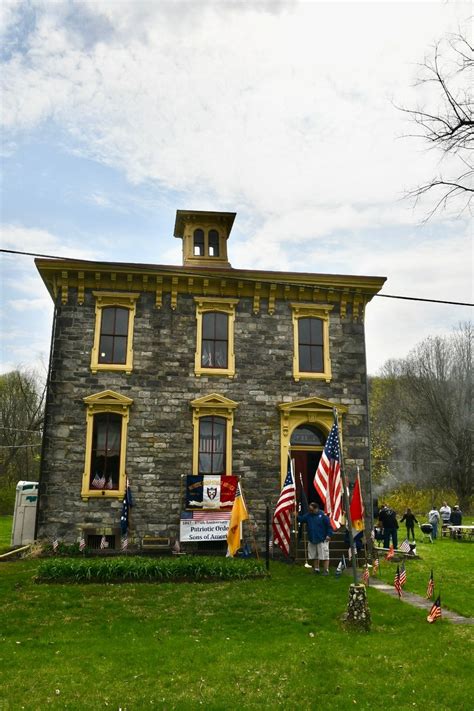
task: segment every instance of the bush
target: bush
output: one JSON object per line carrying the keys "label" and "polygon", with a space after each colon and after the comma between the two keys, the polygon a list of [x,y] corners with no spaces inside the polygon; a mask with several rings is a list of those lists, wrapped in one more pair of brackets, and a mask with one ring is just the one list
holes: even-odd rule
{"label": "bush", "polygon": [[0,486],[0,515],[12,515],[14,511],[15,498],[16,494],[16,483],[9,483]]}
{"label": "bush", "polygon": [[[445,499],[451,507],[458,501],[455,492],[451,490],[435,489],[420,489],[411,484],[406,484],[386,494],[379,499],[394,509],[401,516],[408,506],[416,515],[426,516],[434,504],[438,510],[442,503]],[[464,511],[465,514],[469,512]]]}
{"label": "bush", "polygon": [[69,558],[50,558],[40,563],[36,582],[74,582],[78,583],[91,582],[107,583],[112,582],[152,582],[228,580],[262,577],[267,575],[262,562],[252,559],[245,560],[225,558],[190,556],[175,558],[155,558],[122,557],[85,559]]}

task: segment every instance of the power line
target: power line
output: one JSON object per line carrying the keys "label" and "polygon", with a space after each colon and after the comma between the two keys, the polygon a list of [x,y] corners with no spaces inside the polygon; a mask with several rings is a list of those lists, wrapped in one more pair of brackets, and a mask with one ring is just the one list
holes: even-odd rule
{"label": "power line", "polygon": [[[474,303],[453,301],[438,299],[431,299],[427,298],[377,293],[372,295],[376,297],[402,300],[449,305],[474,307]],[[49,259],[80,262],[86,264],[97,264],[97,262],[78,258],[71,258],[60,256],[26,252],[17,250],[11,250],[1,248],[0,252],[8,254],[14,254]],[[341,293],[347,293],[347,290],[330,287],[318,286],[323,290],[329,290]],[[230,273],[226,278],[235,280],[246,281],[246,279],[240,275],[233,276]],[[189,272],[182,270],[183,276],[196,276],[196,272]],[[117,263],[113,262],[109,264],[128,266],[127,263]],[[314,284],[301,284],[310,288],[314,287]],[[362,291],[356,293],[362,295],[366,293]],[[173,266],[167,266],[168,269],[173,269]],[[279,283],[277,279],[271,281]],[[134,264],[134,266],[146,266],[144,265],[138,265]]]}

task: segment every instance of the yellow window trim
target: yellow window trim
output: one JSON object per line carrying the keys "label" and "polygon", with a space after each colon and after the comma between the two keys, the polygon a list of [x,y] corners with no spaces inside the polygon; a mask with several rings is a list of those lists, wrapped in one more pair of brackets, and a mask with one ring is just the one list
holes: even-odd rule
{"label": "yellow window trim", "polygon": [[342,443],[343,429],[343,416],[348,413],[348,406],[334,403],[330,401],[315,397],[304,399],[278,405],[280,413],[280,485],[282,486],[287,474],[288,455],[292,451],[322,451],[323,447],[305,447],[291,446],[291,437],[295,429],[301,425],[307,424],[315,426],[328,436],[334,421],[333,407],[337,409],[339,420],[339,431]]}
{"label": "yellow window trim", "polygon": [[[89,396],[83,399],[87,407],[86,414],[86,432],[85,465],[83,474],[81,495],[83,499],[94,498],[122,498],[125,492],[126,480],[126,470],[125,466],[126,460],[127,436],[129,417],[129,410],[134,400],[110,390],[106,390],[100,393]],[[117,490],[95,490],[89,488],[94,418],[97,413],[117,413],[122,416],[119,486]]]}
{"label": "yellow window trim", "polygon": [[227,420],[226,427],[226,452],[225,475],[232,475],[232,430],[234,418],[234,410],[238,407],[238,403],[223,396],[218,394],[212,394],[194,400],[190,403],[193,410],[193,473],[197,475],[199,468],[199,421],[201,417],[210,416],[216,416],[221,417]]}
{"label": "yellow window trim", "polygon": [[[194,297],[196,308],[197,333],[196,340],[195,365],[195,375],[199,377],[203,375],[222,376],[233,377],[235,373],[234,336],[235,308],[239,300],[231,298],[205,297]],[[203,314],[207,312],[220,312],[228,315],[228,368],[210,368],[202,367],[201,363],[202,355],[202,326]]]}
{"label": "yellow window trim", "polygon": [[[294,338],[293,339],[294,346],[293,361],[293,376],[295,381],[302,379],[312,379],[330,381],[332,377],[330,356],[329,349],[329,315],[334,305],[324,304],[307,304],[296,302],[291,302]],[[298,320],[301,318],[309,318],[321,319],[323,323],[323,371],[319,372],[311,372],[301,371],[299,365],[299,353]]]}
{"label": "yellow window trim", "polygon": [[[139,297],[139,293],[122,292],[94,291],[92,292],[96,299],[96,311],[94,341],[91,356],[91,370],[94,374],[98,371],[119,371],[128,374],[132,373],[133,363],[133,343],[134,321],[136,310],[136,301]],[[99,363],[99,353],[102,311],[104,307],[117,307],[128,308],[129,312],[126,361],[124,364],[109,364]]]}

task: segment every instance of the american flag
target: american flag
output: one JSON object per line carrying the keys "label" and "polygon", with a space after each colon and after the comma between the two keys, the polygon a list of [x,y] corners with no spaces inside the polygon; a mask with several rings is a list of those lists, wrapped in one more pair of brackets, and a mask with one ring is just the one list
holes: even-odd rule
{"label": "american flag", "polygon": [[400,585],[403,587],[406,583],[407,579],[407,575],[404,562],[402,564],[400,570]]}
{"label": "american flag", "polygon": [[394,583],[395,590],[396,590],[400,599],[402,596],[402,588],[400,580],[400,573],[399,566],[397,566],[397,570],[395,574]]}
{"label": "american flag", "polygon": [[56,553],[58,549],[59,543],[58,538],[54,539],[52,543],[53,551],[54,552]]}
{"label": "american flag", "polygon": [[84,550],[86,546],[86,542],[84,536],[85,535],[81,535],[79,542],[79,549],[81,552],[84,551]]}
{"label": "american flag", "polygon": [[100,549],[104,549],[108,547],[108,543],[105,536],[102,536],[101,538],[100,545]]}
{"label": "american flag", "polygon": [[191,519],[197,521],[203,522],[212,521],[229,521],[231,516],[231,511],[205,511],[194,511],[188,511],[182,512],[181,519]]}
{"label": "american flag", "polygon": [[128,547],[128,536],[126,535],[121,537],[121,549],[122,551],[126,551]]}
{"label": "american flag", "polygon": [[366,587],[369,583],[369,570],[367,566],[364,569],[364,571],[362,577],[362,581]]}
{"label": "american flag", "polygon": [[332,528],[335,530],[340,527],[342,520],[342,485],[340,463],[340,457],[339,438],[337,422],[335,421],[328,437],[314,478],[314,485],[320,497],[325,503],[325,512],[329,516]]}
{"label": "american flag", "polygon": [[379,560],[380,559],[376,558],[373,560],[373,564],[372,571],[373,575],[376,575],[378,571],[379,567]]}
{"label": "american flag", "polygon": [[431,570],[430,578],[428,584],[426,593],[426,597],[427,599],[431,599],[433,595],[434,591],[434,583],[433,570]]}
{"label": "american flag", "polygon": [[296,496],[295,483],[290,459],[288,457],[288,469],[281,493],[277,503],[273,517],[273,536],[275,544],[277,544],[285,555],[289,555],[292,525],[292,521],[295,510]]}
{"label": "american flag", "polygon": [[401,552],[408,553],[411,551],[411,547],[409,541],[406,539],[400,544],[399,549]]}
{"label": "american flag", "polygon": [[440,597],[439,594],[437,598],[433,604],[427,617],[427,621],[430,623],[434,623],[436,620],[442,616],[441,607]]}
{"label": "american flag", "polygon": [[92,479],[91,487],[97,489],[104,489],[106,481],[104,474],[100,477],[98,473],[96,473],[96,474],[93,480]]}
{"label": "american flag", "polygon": [[387,560],[391,560],[394,556],[394,549],[393,545],[390,545],[389,550],[386,555],[385,558]]}
{"label": "american flag", "polygon": [[129,481],[127,476],[124,497],[122,503],[122,509],[120,521],[120,527],[122,536],[125,536],[129,527],[129,510],[133,505],[133,501]]}

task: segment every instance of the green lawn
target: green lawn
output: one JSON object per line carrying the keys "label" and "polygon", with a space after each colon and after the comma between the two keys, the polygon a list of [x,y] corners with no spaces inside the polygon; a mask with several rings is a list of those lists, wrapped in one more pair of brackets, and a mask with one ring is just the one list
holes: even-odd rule
{"label": "green lawn", "polygon": [[37,560],[2,563],[0,569],[0,594],[2,601],[0,644],[0,711],[56,709],[106,709],[136,711],[147,709],[268,709],[319,708],[341,710],[349,708],[398,710],[429,708],[450,711],[469,708],[474,694],[472,657],[468,654],[474,631],[471,627],[453,625],[443,619],[433,625],[426,623],[426,614],[370,588],[368,592],[373,623],[371,633],[345,632],[339,620],[346,607],[350,576],[318,578],[302,567],[272,563],[270,579],[217,583],[73,585],[38,584],[34,582]]}
{"label": "green lawn", "polygon": [[[433,544],[417,542],[417,553],[421,560],[406,560],[407,579],[406,590],[425,596],[427,586],[431,570],[433,570],[436,594],[440,593],[442,605],[465,616],[474,616],[474,581],[472,573],[474,560],[474,542],[458,541],[447,538],[439,538]],[[385,562],[381,556],[380,578],[393,584],[397,564],[392,562]]]}

